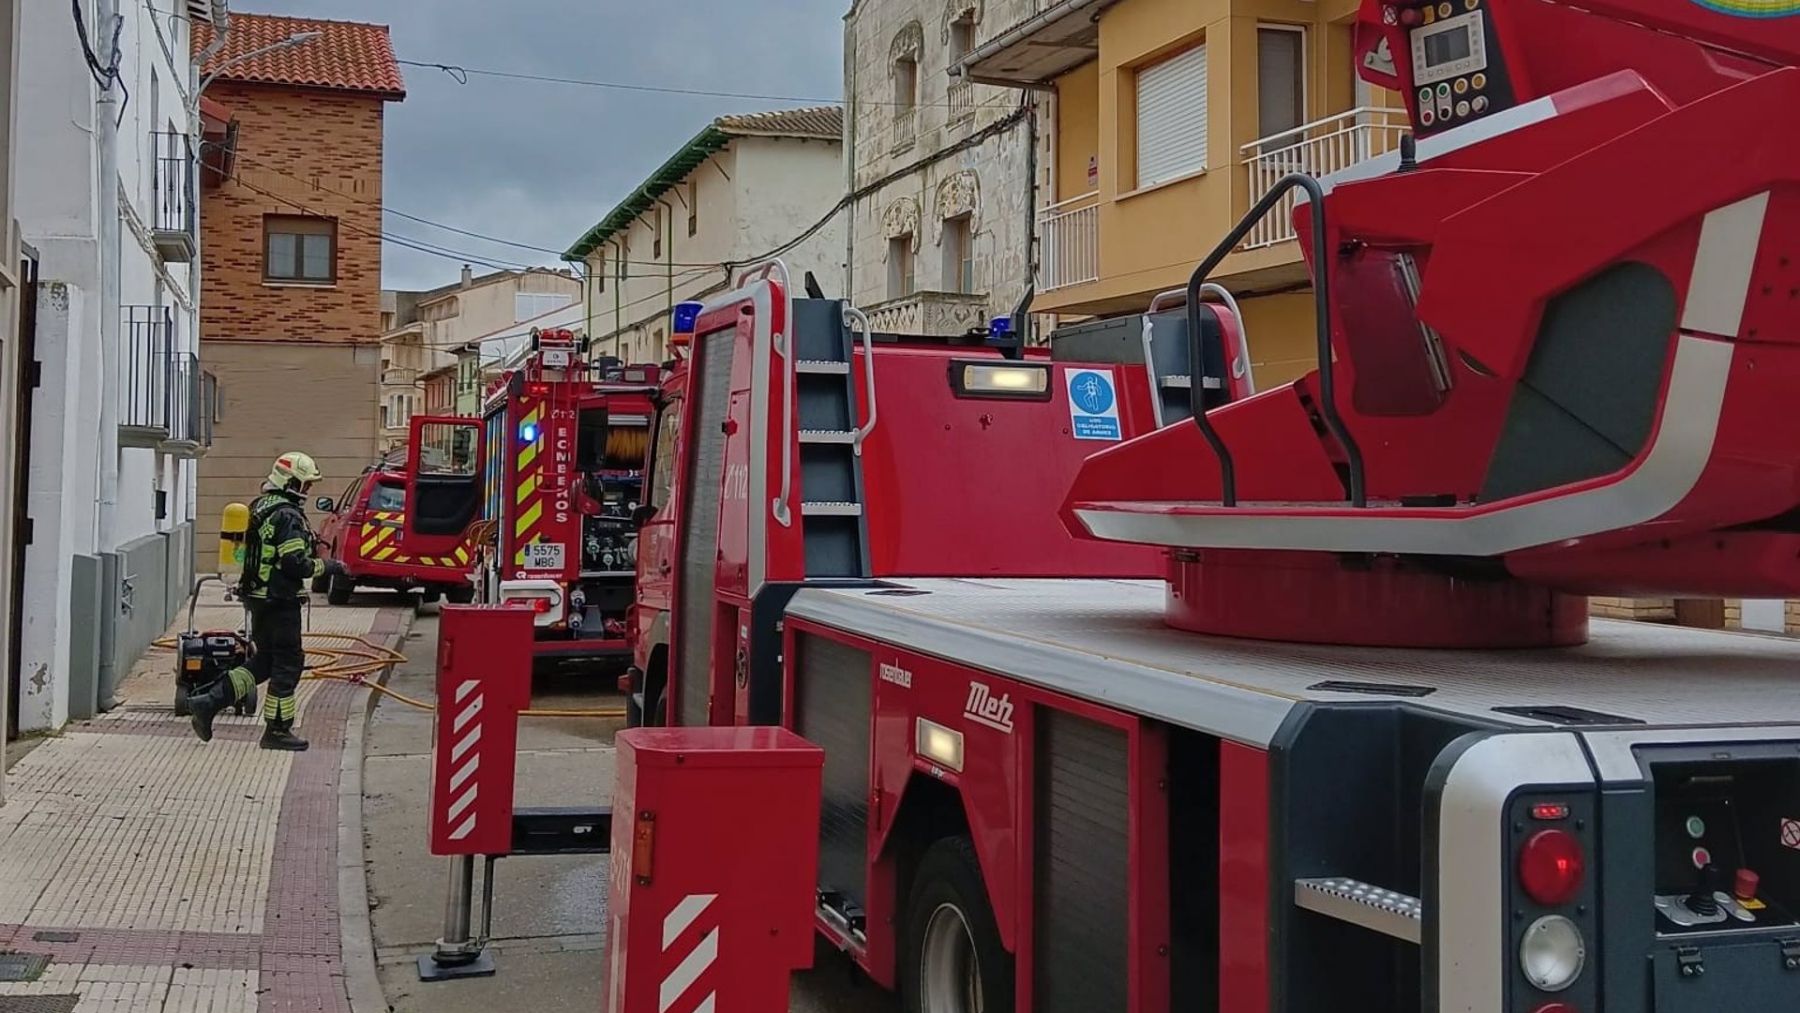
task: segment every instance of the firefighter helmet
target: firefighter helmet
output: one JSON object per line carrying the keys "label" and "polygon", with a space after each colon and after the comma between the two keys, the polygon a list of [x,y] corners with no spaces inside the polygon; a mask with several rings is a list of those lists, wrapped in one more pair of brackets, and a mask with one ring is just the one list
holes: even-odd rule
{"label": "firefighter helmet", "polygon": [[286,452],[277,459],[269,476],[269,484],[277,489],[292,491],[302,491],[308,485],[321,479],[322,475],[311,457],[302,452]]}

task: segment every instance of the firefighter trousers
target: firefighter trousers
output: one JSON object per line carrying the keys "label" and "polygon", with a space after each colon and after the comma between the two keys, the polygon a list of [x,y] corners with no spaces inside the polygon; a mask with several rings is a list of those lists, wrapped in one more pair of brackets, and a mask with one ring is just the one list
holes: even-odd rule
{"label": "firefighter trousers", "polygon": [[[250,602],[250,632],[255,651],[247,669],[255,684],[267,684],[262,715],[267,723],[284,728],[290,727],[297,713],[296,694],[305,663],[303,635],[302,606],[298,600],[270,599]],[[238,699],[248,695],[248,686],[233,685]],[[237,670],[235,682],[241,679],[243,670]]]}

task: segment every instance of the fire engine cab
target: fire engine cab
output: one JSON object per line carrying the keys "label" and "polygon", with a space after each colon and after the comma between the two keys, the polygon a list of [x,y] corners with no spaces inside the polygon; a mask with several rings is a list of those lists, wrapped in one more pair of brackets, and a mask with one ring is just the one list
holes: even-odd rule
{"label": "fire engine cab", "polygon": [[[479,518],[473,532],[477,600],[488,604],[519,603],[536,611],[536,655],[541,658],[605,660],[623,665],[626,654],[625,619],[633,600],[637,530],[633,515],[641,501],[650,416],[661,368],[587,357],[586,342],[567,329],[534,331],[524,360],[497,380],[487,394],[481,418],[429,418],[415,420],[415,445],[449,442],[472,448],[469,468],[449,474],[415,471],[415,502],[435,491],[445,511]],[[433,521],[409,513],[409,531]]]}
{"label": "fire engine cab", "polygon": [[[845,305],[795,297],[777,270],[754,274],[705,308],[662,411],[674,431],[656,442],[631,681],[641,721],[674,724],[782,724],[825,749],[816,927],[913,1010],[1541,1013],[1771,1013],[1800,1009],[1800,650],[1792,640],[1587,619],[1587,594],[1773,598],[1800,593],[1800,342],[1800,134],[1769,126],[1775,111],[1800,108],[1799,6],[1670,0],[1363,2],[1356,30],[1360,74],[1405,96],[1418,141],[1332,177],[1284,179],[1194,272],[1179,311],[1192,413],[1166,418],[1158,313],[1052,345],[1048,356],[881,340]],[[1290,207],[1315,281],[1317,368],[1298,382],[1252,393],[1231,388],[1239,337],[1230,308],[1202,301],[1210,274],[1264,214]]]}

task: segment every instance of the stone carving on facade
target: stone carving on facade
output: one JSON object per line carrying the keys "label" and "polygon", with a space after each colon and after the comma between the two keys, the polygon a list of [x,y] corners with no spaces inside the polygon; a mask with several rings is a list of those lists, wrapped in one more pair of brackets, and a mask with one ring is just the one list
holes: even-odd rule
{"label": "stone carving on facade", "polygon": [[965,215],[970,218],[970,234],[980,232],[980,191],[979,176],[975,170],[966,169],[955,172],[940,182],[936,194],[936,213],[934,217],[934,244],[941,245],[944,222]]}
{"label": "stone carving on facade", "polygon": [[920,60],[923,48],[923,31],[921,23],[915,20],[904,25],[895,36],[892,42],[890,52],[890,64],[895,64],[905,60],[910,60],[916,63]]}
{"label": "stone carving on facade", "polygon": [[910,196],[901,196],[893,200],[884,211],[882,218],[883,238],[889,240],[904,237],[910,238],[912,248],[916,253],[920,242],[921,213],[918,201]]}
{"label": "stone carving on facade", "polygon": [[941,22],[942,40],[947,45],[951,38],[952,26],[960,22],[966,22],[972,25],[980,25],[984,6],[982,0],[948,0],[945,6]]}

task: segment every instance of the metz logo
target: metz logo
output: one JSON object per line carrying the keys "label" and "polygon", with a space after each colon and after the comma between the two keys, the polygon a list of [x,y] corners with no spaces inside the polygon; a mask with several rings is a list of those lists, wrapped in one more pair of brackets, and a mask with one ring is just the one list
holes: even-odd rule
{"label": "metz logo", "polygon": [[965,709],[965,717],[980,724],[1009,734],[1013,732],[1013,706],[1009,694],[1003,693],[997,697],[993,695],[988,685],[972,681]]}
{"label": "metz logo", "polygon": [[912,672],[897,665],[882,663],[879,667],[879,676],[881,680],[889,682],[907,690],[912,687]]}

